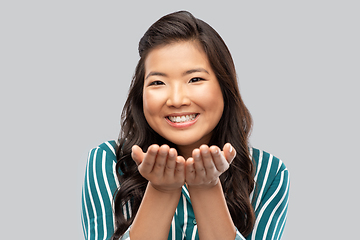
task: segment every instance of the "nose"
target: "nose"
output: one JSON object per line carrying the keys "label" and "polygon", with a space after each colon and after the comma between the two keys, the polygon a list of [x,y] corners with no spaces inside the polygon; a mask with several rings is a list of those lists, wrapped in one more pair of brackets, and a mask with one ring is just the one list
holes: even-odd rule
{"label": "nose", "polygon": [[168,98],[166,104],[168,105],[166,106],[172,107],[179,108],[183,106],[187,106],[191,103],[188,92],[187,93],[186,87],[178,85],[174,86],[173,86],[169,92]]}

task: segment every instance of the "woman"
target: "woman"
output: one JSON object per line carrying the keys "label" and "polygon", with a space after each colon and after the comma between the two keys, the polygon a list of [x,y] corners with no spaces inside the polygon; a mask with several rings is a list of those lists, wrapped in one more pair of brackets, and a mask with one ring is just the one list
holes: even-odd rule
{"label": "woman", "polygon": [[90,151],[83,190],[83,209],[82,220],[85,238],[90,239],[204,239],[281,239],[287,213],[289,182],[287,169],[280,160],[265,152],[249,147],[248,140],[252,123],[251,117],[240,96],[237,83],[235,68],[229,51],[220,36],[206,23],[193,17],[189,12],[181,11],[164,16],[152,25],[140,40],[139,47],[140,57],[123,111],[121,133],[117,144],[113,141],[107,142]]}

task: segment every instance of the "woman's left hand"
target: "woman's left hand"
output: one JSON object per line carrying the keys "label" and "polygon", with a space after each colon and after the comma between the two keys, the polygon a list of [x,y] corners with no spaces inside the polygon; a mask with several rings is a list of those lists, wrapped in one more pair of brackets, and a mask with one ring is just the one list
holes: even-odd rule
{"label": "woman's left hand", "polygon": [[186,160],[186,171],[185,180],[188,186],[188,187],[205,188],[210,188],[216,185],[219,180],[219,176],[229,168],[229,166],[236,155],[236,152],[229,142],[223,146],[223,152],[219,147],[215,146],[208,147],[207,145],[203,145],[199,148],[192,151],[192,156]]}

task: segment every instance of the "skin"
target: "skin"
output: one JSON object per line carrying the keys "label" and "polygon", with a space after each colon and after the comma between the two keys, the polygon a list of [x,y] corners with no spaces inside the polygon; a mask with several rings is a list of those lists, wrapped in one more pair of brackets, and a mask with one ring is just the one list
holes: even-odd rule
{"label": "skin", "polygon": [[[208,146],[212,132],[221,117],[223,109],[223,100],[218,82],[205,54],[196,42],[179,42],[155,49],[150,52],[145,62],[146,78],[144,82],[144,114],[150,126],[161,135],[177,145],[178,151],[166,145],[159,146],[155,144],[150,146],[145,153],[139,146],[132,146],[132,157],[138,166],[139,173],[149,181],[145,194],[131,228],[130,233],[131,239],[167,239],[169,233],[171,221],[177,207],[183,185],[187,184],[197,222],[199,239],[235,239],[235,228],[228,210],[219,177],[228,168],[237,153],[229,142],[221,149],[216,146]],[[168,123],[166,116],[176,113],[198,113],[198,119],[188,127],[175,127]],[[183,74],[192,69],[203,69],[199,71],[193,71],[189,74]],[[200,78],[205,80],[198,81],[193,78]]]}

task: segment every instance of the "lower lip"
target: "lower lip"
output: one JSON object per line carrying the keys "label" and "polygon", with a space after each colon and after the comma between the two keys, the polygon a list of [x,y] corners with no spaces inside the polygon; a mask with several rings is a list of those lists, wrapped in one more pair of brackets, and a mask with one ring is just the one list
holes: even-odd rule
{"label": "lower lip", "polygon": [[184,128],[189,127],[193,125],[197,122],[198,119],[200,114],[198,114],[194,120],[178,123],[177,123],[171,121],[167,118],[165,118],[169,125],[176,128]]}

